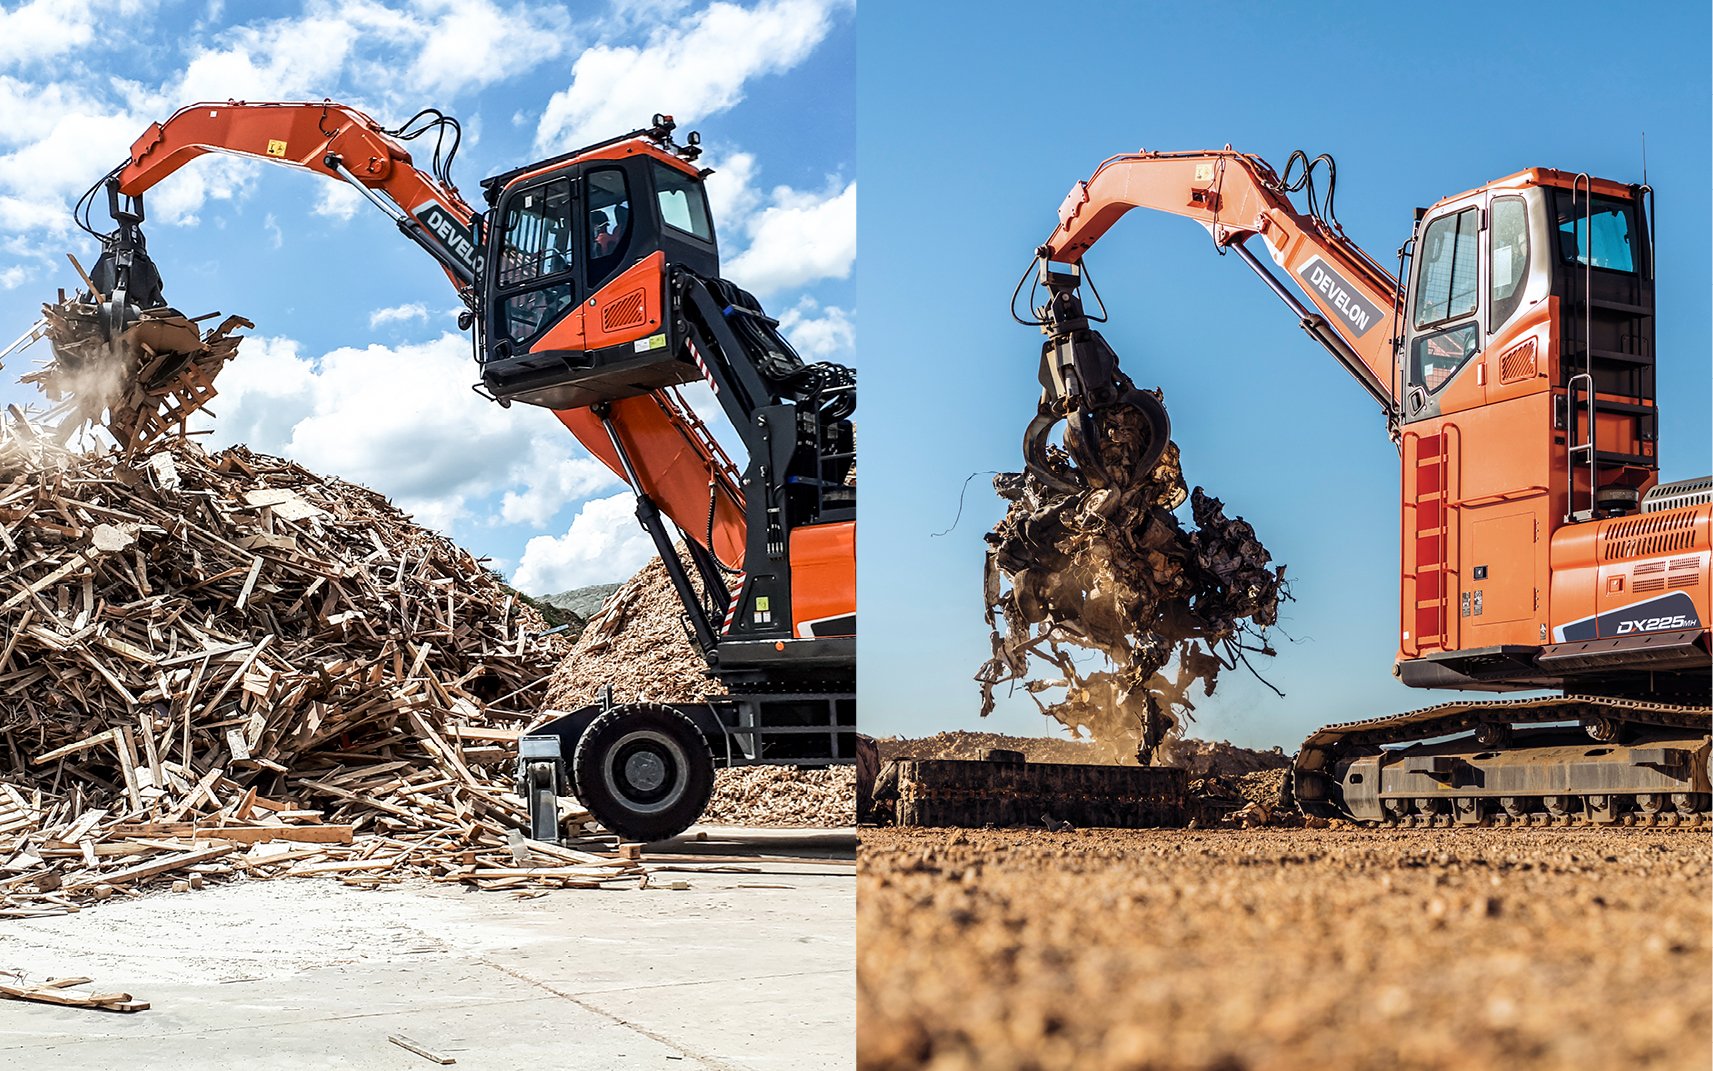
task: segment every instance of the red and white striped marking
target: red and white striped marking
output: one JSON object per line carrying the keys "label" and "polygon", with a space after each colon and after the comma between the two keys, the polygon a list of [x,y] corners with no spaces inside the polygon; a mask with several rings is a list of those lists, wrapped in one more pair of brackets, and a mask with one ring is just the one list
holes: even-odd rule
{"label": "red and white striped marking", "polygon": [[691,341],[686,338],[686,344],[702,374],[716,395],[719,393],[719,386],[712,376],[699,351]]}
{"label": "red and white striped marking", "polygon": [[746,580],[746,576],[741,573],[736,577],[729,604],[727,616],[721,634],[729,634],[735,621],[741,601]]}

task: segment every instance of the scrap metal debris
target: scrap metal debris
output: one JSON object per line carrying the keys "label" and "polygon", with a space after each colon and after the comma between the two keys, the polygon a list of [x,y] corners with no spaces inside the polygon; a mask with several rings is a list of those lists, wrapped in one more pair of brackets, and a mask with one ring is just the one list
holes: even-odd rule
{"label": "scrap metal debris", "polygon": [[233,332],[255,326],[242,316],[229,316],[203,334],[196,325],[219,314],[191,319],[169,306],[147,310],[111,339],[102,327],[102,308],[97,296],[84,293],[60,301],[43,305],[43,331],[52,346],[52,358],[46,366],[20,377],[21,382],[35,384],[57,406],[50,415],[63,414],[54,432],[61,443],[88,425],[105,427],[126,457],[139,456],[170,436],[184,436],[190,416],[208,405],[217,393],[212,383],[224,364],[235,356],[241,339]]}
{"label": "scrap metal debris", "polygon": [[[1147,432],[1134,409],[1118,408],[1105,415],[1096,447],[1098,464],[1080,473],[1062,447],[1049,446],[1047,463],[1077,488],[1057,492],[1030,473],[1002,473],[994,479],[995,490],[1010,506],[989,535],[984,585],[993,656],[979,671],[984,716],[993,709],[996,685],[1018,681],[1043,712],[1075,731],[1086,732],[1114,755],[1130,749],[1144,765],[1152,762],[1160,745],[1195,709],[1188,692],[1197,683],[1211,696],[1221,671],[1247,662],[1247,654],[1273,655],[1267,636],[1288,593],[1282,565],[1275,567],[1247,521],[1226,515],[1221,500],[1184,485],[1176,443],[1169,443],[1151,472],[1136,472],[1127,462]],[[1188,500],[1194,527],[1186,528],[1174,511]],[[1030,658],[1044,661],[1054,675],[1037,676]],[[1077,656],[1089,650],[1102,657],[1096,668]],[[1060,687],[1064,697],[1051,702],[1042,697]]]}

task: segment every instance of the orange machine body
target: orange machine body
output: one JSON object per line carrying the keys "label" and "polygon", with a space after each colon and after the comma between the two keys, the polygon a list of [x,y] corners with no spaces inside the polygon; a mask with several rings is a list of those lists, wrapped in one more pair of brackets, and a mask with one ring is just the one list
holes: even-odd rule
{"label": "orange machine body", "polygon": [[[194,159],[212,152],[292,165],[355,186],[437,260],[481,324],[483,385],[506,405],[516,400],[548,408],[584,446],[713,559],[700,562],[705,583],[729,585],[728,633],[740,615],[748,628],[760,621],[786,637],[854,635],[854,521],[792,524],[789,552],[806,570],[791,581],[780,567],[770,533],[750,532],[745,471],[731,460],[676,388],[705,378],[724,404],[741,391],[753,406],[765,403],[768,386],[743,371],[736,351],[705,354],[687,341],[674,309],[681,272],[717,278],[718,258],[711,215],[692,204],[706,172],[693,162],[696,152],[671,145],[671,117],[655,117],[655,127],[496,175],[482,182],[490,212],[477,212],[451,183],[437,143],[432,171],[415,164],[404,143],[434,128],[418,123],[425,116],[456,126],[431,108],[394,131],[355,109],[334,102],[224,102],[192,104],[146,130],[111,177],[115,193],[130,198],[139,223],[143,193]],[[597,272],[591,246],[594,208],[623,235],[613,267]],[[589,205],[598,177],[625,176],[610,206]],[[507,302],[534,316],[527,334],[495,317]],[[526,252],[512,242],[505,224],[513,204],[523,221],[517,240],[538,243]],[[683,216],[665,217],[668,197],[677,197]],[[783,468],[777,455],[763,462],[763,473]],[[773,492],[803,498],[799,484]],[[527,196],[539,189],[541,209],[531,209]],[[668,192],[655,176],[666,176],[677,186]]]}
{"label": "orange machine body", "polygon": [[[1528,168],[1418,211],[1408,274],[1397,280],[1316,207],[1307,173],[1278,175],[1263,159],[1226,150],[1136,153],[1112,157],[1070,191],[1038,258],[1075,264],[1125,212],[1139,206],[1190,218],[1207,229],[1218,247],[1237,251],[1298,314],[1301,326],[1328,349],[1384,408],[1401,456],[1400,600],[1397,673],[1420,687],[1521,688],[1590,683],[1659,666],[1706,668],[1710,618],[1708,506],[1648,501],[1660,478],[1654,384],[1651,189],[1550,169]],[[1283,281],[1244,248],[1250,238],[1260,238]],[[1306,212],[1288,197],[1306,184],[1311,192]],[[1617,645],[1600,652],[1582,646],[1597,639]]]}
{"label": "orange machine body", "polygon": [[790,544],[792,573],[796,581],[792,589],[792,618],[797,637],[853,636],[855,632],[856,606],[856,530],[854,520],[801,527],[791,533]]}
{"label": "orange machine body", "polygon": [[[1578,227],[1574,209],[1596,197],[1631,206],[1638,224],[1644,205],[1639,189],[1537,168],[1439,202],[1426,216],[1428,224],[1463,213],[1478,222],[1478,307],[1459,326],[1474,333],[1474,352],[1410,388],[1412,352],[1442,326],[1414,332],[1400,349],[1399,384],[1405,408],[1399,437],[1402,493],[1399,673],[1407,682],[1433,687],[1568,685],[1577,676],[1637,671],[1661,659],[1660,649],[1675,645],[1679,662],[1706,649],[1710,621],[1708,504],[1650,510],[1645,497],[1659,482],[1653,373],[1651,252],[1639,228],[1628,238],[1634,272],[1589,269],[1598,258],[1568,259],[1559,244],[1563,226]],[[1493,216],[1502,198],[1520,209],[1530,196],[1532,241],[1548,243],[1510,300],[1489,305],[1500,264]],[[1505,673],[1508,658],[1525,649],[1534,653]],[[1410,406],[1424,406],[1425,414],[1411,421]]]}

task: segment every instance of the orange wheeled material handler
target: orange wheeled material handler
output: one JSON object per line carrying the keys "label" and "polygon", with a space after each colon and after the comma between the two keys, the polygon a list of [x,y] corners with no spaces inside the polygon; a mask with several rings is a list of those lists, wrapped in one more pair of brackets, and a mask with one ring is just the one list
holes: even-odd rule
{"label": "orange wheeled material handler", "polygon": [[[571,790],[606,826],[631,839],[656,839],[680,832],[699,816],[710,796],[715,766],[766,763],[821,765],[854,761],[855,569],[854,374],[845,366],[804,363],[751,295],[722,278],[695,133],[679,146],[667,115],[638,130],[486,179],[483,211],[465,202],[449,177],[460,131],[456,120],[429,109],[393,130],[338,103],[222,103],[195,104],[148,128],[120,165],[79,203],[81,223],[104,188],[115,224],[93,274],[106,330],[116,336],[140,311],[165,304],[141,234],[144,192],[189,161],[209,151],[242,155],[302,168],[353,186],[439,263],[466,306],[459,325],[472,330],[481,391],[504,407],[518,402],[545,407],[636,493],[638,517],[666,564],[697,646],[729,694],[692,703],[600,704],[551,716],[528,731],[520,742],[519,782],[530,803],[532,836],[557,839],[556,796]],[[741,465],[729,458],[675,388],[705,379],[746,447]],[[431,137],[434,161],[426,172],[413,163],[405,142]],[[673,526],[688,547],[688,568],[674,550]]]}
{"label": "orange wheeled material handler", "polygon": [[1082,257],[1124,212],[1143,207],[1192,218],[1254,271],[1379,405],[1401,462],[1401,594],[1395,674],[1411,687],[1479,692],[1551,690],[1549,698],[1468,698],[1412,712],[1324,728],[1309,736],[1293,767],[1293,792],[1305,812],[1386,824],[1701,823],[1709,813],[1709,624],[1713,617],[1713,478],[1659,484],[1651,189],[1543,168],[1525,170],[1418,210],[1395,275],[1347,238],[1332,212],[1334,163],[1295,154],[1282,177],[1261,158],[1228,150],[1117,155],[1072,189],[1036,262],[1048,299],[1035,313],[1044,335],[1041,409],[1024,442],[1029,468],[1048,481],[1069,478],[1044,451],[1054,423],[1075,421],[1065,444],[1082,466],[1105,411],[1132,404],[1147,413],[1154,437],[1138,464],[1151,464],[1170,434],[1165,414],[1154,397],[1134,389],[1081,306]]}

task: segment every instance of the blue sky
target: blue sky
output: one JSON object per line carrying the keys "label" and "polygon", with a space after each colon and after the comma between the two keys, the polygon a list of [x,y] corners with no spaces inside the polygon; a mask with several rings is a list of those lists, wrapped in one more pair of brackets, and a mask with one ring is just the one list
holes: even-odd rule
{"label": "blue sky", "polygon": [[[848,0],[618,0],[555,5],[506,0],[325,0],[262,4],[174,0],[117,0],[93,9],[83,0],[4,1],[0,7],[0,346],[28,328],[58,287],[76,288],[65,251],[92,265],[98,249],[69,223],[70,202],[123,156],[148,123],[200,99],[340,99],[393,126],[429,105],[461,118],[466,134],[453,177],[473,204],[484,176],[644,124],[658,110],[703,133],[726,275],[758,293],[810,358],[853,361],[855,333],[855,8]],[[204,157],[162,183],[148,196],[150,250],[162,268],[168,300],[193,316],[217,309],[256,321],[254,336],[220,378],[212,444],[239,441],[375,487],[540,592],[627,577],[653,552],[635,523],[629,494],[542,409],[502,410],[475,397],[468,339],[455,329],[456,298],[435,264],[352,192],[317,177],[246,161]],[[44,343],[0,371],[0,403],[35,400],[15,379],[46,355]]]}
{"label": "blue sky", "polygon": [[[869,733],[919,735],[952,727],[1040,734],[1054,728],[1020,695],[983,723],[970,677],[988,652],[980,585],[983,533],[1003,512],[982,476],[972,483],[959,527],[944,538],[968,473],[1019,467],[1021,430],[1036,406],[1039,335],[1010,321],[1005,303],[1067,190],[1107,156],[1124,151],[1237,147],[1282,165],[1293,148],[1332,153],[1339,163],[1338,215],[1350,235],[1386,264],[1409,233],[1412,209],[1528,166],[1543,165],[1639,182],[1642,129],[1659,204],[1658,354],[1665,479],[1709,473],[1709,24],[1705,5],[1658,5],[1641,14],[1594,2],[1541,6],[1228,3],[1224,5],[991,3],[974,19],[964,7],[869,3],[861,10],[858,143],[864,166],[860,303],[865,309],[860,677],[861,721]],[[1314,726],[1446,699],[1393,682],[1397,611],[1397,459],[1374,404],[1234,257],[1217,258],[1199,226],[1162,215],[1131,214],[1089,258],[1112,316],[1104,333],[1140,385],[1163,387],[1189,482],[1202,484],[1250,521],[1292,577],[1294,592],[1267,675],[1288,694],[1281,700],[1237,671],[1199,709],[1194,734],[1292,750]]]}

